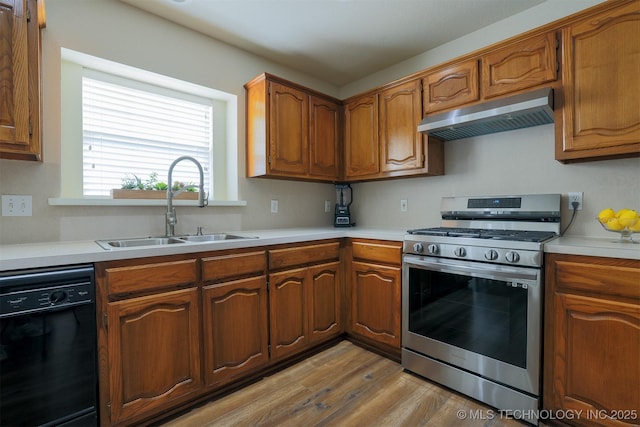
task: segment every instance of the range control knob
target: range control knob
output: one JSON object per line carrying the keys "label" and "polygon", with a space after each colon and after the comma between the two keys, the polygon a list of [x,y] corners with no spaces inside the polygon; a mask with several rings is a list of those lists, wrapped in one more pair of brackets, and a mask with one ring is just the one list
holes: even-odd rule
{"label": "range control knob", "polygon": [[416,243],[414,244],[413,245],[413,249],[415,252],[422,253],[424,249],[422,243]]}
{"label": "range control knob", "polygon": [[519,261],[520,260],[520,256],[517,252],[513,251],[510,251],[505,254],[505,256],[506,260],[511,263],[515,263]]}
{"label": "range control knob", "polygon": [[427,248],[428,253],[433,255],[438,253],[439,251],[439,249],[437,245],[435,244],[429,244]]}
{"label": "range control knob", "polygon": [[484,255],[485,259],[492,261],[497,259],[498,257],[498,253],[496,250],[490,249],[491,250],[487,250]]}
{"label": "range control knob", "polygon": [[458,257],[465,257],[466,255],[466,251],[464,247],[457,247],[456,249],[455,247],[454,254]]}

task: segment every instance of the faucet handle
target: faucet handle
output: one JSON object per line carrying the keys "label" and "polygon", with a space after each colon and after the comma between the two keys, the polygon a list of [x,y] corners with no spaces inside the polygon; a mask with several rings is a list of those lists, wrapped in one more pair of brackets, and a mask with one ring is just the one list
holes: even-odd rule
{"label": "faucet handle", "polygon": [[197,226],[197,228],[196,235],[200,236],[203,235],[203,228],[205,228],[201,226]]}

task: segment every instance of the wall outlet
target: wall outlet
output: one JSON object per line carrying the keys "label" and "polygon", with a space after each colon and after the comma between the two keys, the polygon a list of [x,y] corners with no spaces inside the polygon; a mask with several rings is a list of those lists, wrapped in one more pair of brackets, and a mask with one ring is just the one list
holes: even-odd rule
{"label": "wall outlet", "polygon": [[330,213],[331,211],[331,202],[329,200],[325,200],[324,205],[324,212],[326,213]]}
{"label": "wall outlet", "polygon": [[403,212],[407,212],[408,210],[408,201],[409,200],[404,199],[400,200],[400,211]]}
{"label": "wall outlet", "polygon": [[572,205],[574,201],[578,203],[577,210],[582,210],[583,200],[583,192],[569,192],[568,195],[568,207],[570,211],[574,210]]}
{"label": "wall outlet", "polygon": [[271,200],[271,213],[278,213],[278,200]]}
{"label": "wall outlet", "polygon": [[32,195],[2,195],[2,216],[32,216]]}

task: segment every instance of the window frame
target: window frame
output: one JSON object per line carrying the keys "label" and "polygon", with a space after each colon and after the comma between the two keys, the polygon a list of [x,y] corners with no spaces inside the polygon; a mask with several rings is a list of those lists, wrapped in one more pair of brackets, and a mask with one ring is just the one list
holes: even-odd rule
{"label": "window frame", "polygon": [[[88,68],[120,78],[132,80],[181,92],[202,98],[211,99],[213,106],[214,127],[211,168],[212,176],[204,178],[210,182],[209,205],[243,205],[247,203],[238,199],[238,169],[237,128],[238,112],[236,95],[209,88],[81,53],[61,48],[61,182],[60,197],[49,199],[49,203],[53,205],[128,204],[133,205],[150,203],[124,202],[112,199],[108,196],[83,196],[82,179],[83,175],[82,164],[83,159],[82,144],[82,82],[83,68]],[[166,203],[162,199],[158,203]],[[161,174],[167,171],[157,171]]]}

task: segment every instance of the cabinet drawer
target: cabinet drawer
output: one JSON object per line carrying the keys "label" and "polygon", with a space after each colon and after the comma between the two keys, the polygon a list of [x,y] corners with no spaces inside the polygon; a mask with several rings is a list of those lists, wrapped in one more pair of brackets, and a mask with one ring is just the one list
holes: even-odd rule
{"label": "cabinet drawer", "polygon": [[196,282],[197,278],[197,259],[189,259],[176,261],[137,265],[108,268],[105,269],[105,276],[109,294],[119,294],[150,291],[150,290],[175,286],[183,285]]}
{"label": "cabinet drawer", "polygon": [[352,255],[353,259],[367,260],[372,261],[400,265],[401,263],[401,243],[387,242],[378,242],[352,241]]}
{"label": "cabinet drawer", "polygon": [[557,290],[565,291],[570,290],[632,298],[636,299],[640,298],[640,261],[610,259],[605,263],[597,258],[587,258],[583,261],[561,260],[556,261],[554,268],[556,269]]}
{"label": "cabinet drawer", "polygon": [[273,270],[300,265],[315,263],[339,259],[339,254],[340,242],[332,242],[328,243],[324,243],[279,249],[275,249],[269,250],[269,268]]}
{"label": "cabinet drawer", "polygon": [[257,251],[255,252],[241,253],[202,258],[202,281],[214,281],[216,282],[236,277],[244,277],[254,275],[261,275],[265,274],[266,268],[266,251]]}

